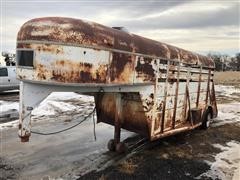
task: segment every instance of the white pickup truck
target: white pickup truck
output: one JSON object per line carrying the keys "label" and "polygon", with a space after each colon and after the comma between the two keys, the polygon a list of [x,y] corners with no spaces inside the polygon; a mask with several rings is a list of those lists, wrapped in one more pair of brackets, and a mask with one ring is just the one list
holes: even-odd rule
{"label": "white pickup truck", "polygon": [[19,89],[19,83],[20,83],[16,78],[16,67],[14,66],[0,66],[0,92],[5,91],[17,89]]}

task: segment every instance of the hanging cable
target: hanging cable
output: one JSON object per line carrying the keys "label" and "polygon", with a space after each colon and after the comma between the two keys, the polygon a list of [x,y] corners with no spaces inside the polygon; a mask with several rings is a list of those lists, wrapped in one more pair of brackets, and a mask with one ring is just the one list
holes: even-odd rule
{"label": "hanging cable", "polygon": [[[85,117],[84,118],[84,119],[72,126],[68,127],[68,128],[53,132],[44,133],[42,132],[32,131],[31,129],[31,133],[41,135],[52,135],[60,133],[71,129],[79,125],[85,121],[92,115],[93,117],[93,128],[94,138],[96,142],[96,131],[94,114],[96,110],[96,105],[93,110],[94,111],[92,111]],[[100,87],[98,92],[97,95],[97,100],[99,95],[100,92],[104,92],[104,89],[101,87]]]}
{"label": "hanging cable", "polygon": [[[82,120],[76,124],[65,129],[60,130],[58,131],[46,133],[34,131],[31,130],[31,133],[41,135],[51,135],[60,133],[71,129],[79,125],[85,121],[86,121],[92,114],[94,119],[94,115],[96,107],[94,107],[93,111],[92,111]],[[94,133],[95,131],[95,119],[94,121]],[[96,136],[96,134],[93,135]],[[96,140],[96,137],[95,138]]]}
{"label": "hanging cable", "polygon": [[[96,142],[96,132],[95,125],[95,121],[94,112],[92,118],[93,116],[93,129],[94,139]],[[96,110],[96,108],[93,109]]]}

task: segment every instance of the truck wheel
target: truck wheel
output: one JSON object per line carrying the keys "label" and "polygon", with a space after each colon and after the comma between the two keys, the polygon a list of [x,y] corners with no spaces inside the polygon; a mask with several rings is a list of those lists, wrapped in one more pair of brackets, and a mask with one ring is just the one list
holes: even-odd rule
{"label": "truck wheel", "polygon": [[116,146],[116,152],[120,154],[123,153],[125,153],[127,151],[127,147],[125,143],[121,142],[119,142]]}
{"label": "truck wheel", "polygon": [[212,115],[210,110],[208,108],[203,115],[201,128],[206,130],[207,129],[209,128],[211,119],[212,119]]}
{"label": "truck wheel", "polygon": [[112,140],[109,140],[108,144],[107,144],[109,151],[115,151],[116,147],[115,148],[115,143],[114,139],[110,139]]}

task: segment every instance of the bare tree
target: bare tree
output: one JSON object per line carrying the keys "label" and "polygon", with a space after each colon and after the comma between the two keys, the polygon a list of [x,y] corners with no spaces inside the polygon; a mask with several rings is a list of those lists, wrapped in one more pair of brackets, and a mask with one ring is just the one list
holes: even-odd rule
{"label": "bare tree", "polygon": [[237,53],[235,57],[236,59],[236,66],[237,68],[236,67],[237,71],[240,71],[240,53]]}
{"label": "bare tree", "polygon": [[240,71],[240,53],[237,53],[234,58],[233,56],[231,59],[230,65],[232,70],[236,71]]}
{"label": "bare tree", "polygon": [[208,57],[212,58],[215,64],[215,69],[216,71],[220,71],[224,68],[221,67],[223,67],[223,63],[221,59],[221,55],[219,54],[210,54],[209,52]]}

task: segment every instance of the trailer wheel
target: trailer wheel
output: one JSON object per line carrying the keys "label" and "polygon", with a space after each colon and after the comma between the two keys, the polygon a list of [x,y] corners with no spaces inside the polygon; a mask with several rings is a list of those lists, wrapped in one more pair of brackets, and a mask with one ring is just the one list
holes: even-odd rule
{"label": "trailer wheel", "polygon": [[116,146],[116,152],[120,154],[123,153],[125,153],[127,151],[127,147],[125,143],[121,142],[119,142]]}
{"label": "trailer wheel", "polygon": [[115,151],[116,147],[115,148],[115,143],[114,139],[110,139],[107,145],[110,152],[111,151]]}
{"label": "trailer wheel", "polygon": [[212,119],[212,115],[210,110],[208,108],[204,113],[203,115],[201,128],[205,130],[209,128],[211,119]]}

